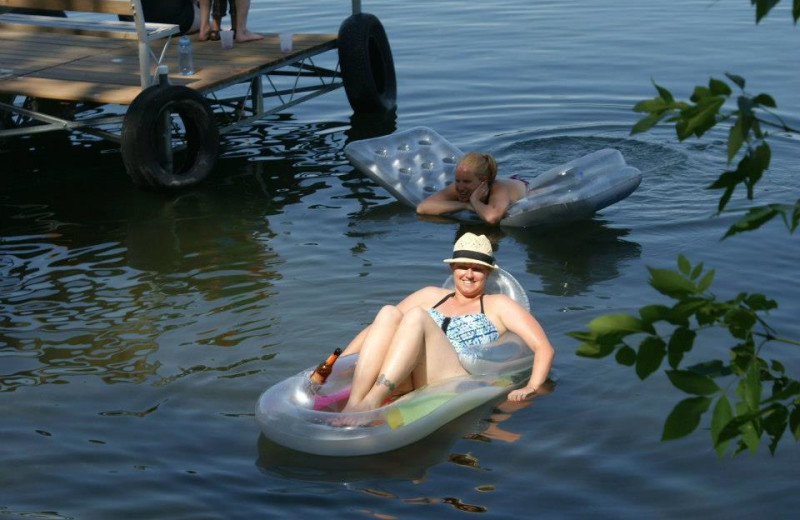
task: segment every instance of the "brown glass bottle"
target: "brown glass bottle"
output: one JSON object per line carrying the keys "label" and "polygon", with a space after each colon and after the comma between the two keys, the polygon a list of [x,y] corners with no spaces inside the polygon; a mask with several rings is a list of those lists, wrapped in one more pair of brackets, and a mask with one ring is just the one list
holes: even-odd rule
{"label": "brown glass bottle", "polygon": [[332,354],[314,370],[310,377],[311,381],[316,384],[323,384],[330,374],[334,363],[341,353],[341,349],[337,347]]}

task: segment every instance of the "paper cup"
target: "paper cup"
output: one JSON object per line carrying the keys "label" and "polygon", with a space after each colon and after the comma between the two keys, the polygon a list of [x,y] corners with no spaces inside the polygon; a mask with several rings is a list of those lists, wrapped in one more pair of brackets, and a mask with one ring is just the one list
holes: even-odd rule
{"label": "paper cup", "polygon": [[229,49],[233,48],[234,40],[234,32],[231,30],[223,30],[219,32],[221,45],[223,49]]}
{"label": "paper cup", "polygon": [[293,33],[281,33],[279,36],[280,42],[280,46],[281,52],[292,52]]}

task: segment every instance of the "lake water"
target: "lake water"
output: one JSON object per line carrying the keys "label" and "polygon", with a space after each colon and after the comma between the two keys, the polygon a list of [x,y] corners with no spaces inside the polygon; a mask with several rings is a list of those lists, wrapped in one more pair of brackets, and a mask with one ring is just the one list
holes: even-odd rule
{"label": "lake water", "polygon": [[[667,443],[659,442],[664,418],[683,397],[660,372],[641,383],[630,368],[575,356],[577,343],[565,335],[600,314],[634,311],[660,298],[648,287],[646,266],[673,267],[678,253],[718,270],[712,290],[722,299],[743,291],[766,293],[781,304],[769,319],[782,335],[799,338],[798,242],[779,225],[719,242],[734,216],[711,218],[719,194],[703,189],[724,169],[725,131],[716,131],[702,141],[677,142],[670,127],[630,138],[636,101],[654,96],[651,78],[685,99],[693,86],[730,72],[746,76],[749,93],[773,93],[787,123],[800,127],[798,36],[785,2],[758,27],[749,2],[608,0],[604,2],[503,0],[475,4],[443,0],[435,2],[365,1],[363,9],[380,17],[392,43],[398,78],[397,119],[371,127],[353,118],[341,89],[227,137],[213,180],[196,189],[170,196],[143,192],[131,186],[115,146],[83,137],[40,136],[0,155],[0,515],[5,518],[147,519],[340,518],[438,518],[480,513],[492,518],[788,518],[800,507],[797,483],[800,449],[788,435],[772,457],[763,442],[757,454],[717,460],[709,442],[707,419],[691,437]],[[478,409],[418,445],[385,456],[334,460],[288,452],[260,437],[253,416],[254,402],[265,388],[313,364],[364,326],[382,303],[395,301],[418,286],[441,283],[457,223],[423,221],[353,169],[341,151],[348,141],[371,133],[428,125],[462,149],[493,152],[505,174],[533,175],[596,149],[614,146],[645,175],[637,192],[588,221],[549,231],[478,228],[498,242],[497,261],[521,281],[557,352],[552,374],[556,390],[524,406]],[[335,32],[351,3],[253,0],[250,26],[258,31]],[[797,139],[775,137],[772,168],[757,192],[758,202],[797,200]],[[696,348],[696,359],[724,358],[732,341],[714,332]],[[775,345],[764,356],[780,358],[795,377],[800,367],[797,348]]]}

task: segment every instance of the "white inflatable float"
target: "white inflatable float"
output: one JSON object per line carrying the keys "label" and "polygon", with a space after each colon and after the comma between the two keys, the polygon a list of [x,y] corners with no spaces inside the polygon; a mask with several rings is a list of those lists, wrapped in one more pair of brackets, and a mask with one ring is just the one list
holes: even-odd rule
{"label": "white inflatable float", "polygon": [[[599,210],[627,197],[638,187],[641,181],[641,171],[628,165],[618,150],[608,148],[591,153],[529,179],[528,195],[511,206],[499,224],[517,227],[559,224],[590,217]],[[454,169],[463,152],[431,129],[424,127],[417,127],[390,135],[348,143],[344,150],[346,156],[356,168],[382,186],[401,202],[413,208],[427,196],[443,188],[454,180]],[[463,211],[448,215],[459,220],[475,221],[479,218],[474,212]]]}
{"label": "white inflatable float", "polygon": [[[470,375],[445,380],[419,388],[382,407],[365,412],[345,413],[340,412],[347,399],[353,372],[358,358],[357,354],[340,357],[333,366],[333,371],[324,384],[316,386],[309,379],[313,366],[270,387],[259,397],[255,412],[257,422],[264,435],[276,443],[299,451],[326,456],[349,456],[375,454],[394,450],[420,440],[461,415],[524,384],[530,376],[533,353],[516,334],[506,333],[496,341],[485,346],[477,359],[461,360]],[[510,274],[498,268],[487,281],[485,292],[506,294],[529,310],[529,302],[524,290]],[[452,288],[452,276],[443,285]]]}

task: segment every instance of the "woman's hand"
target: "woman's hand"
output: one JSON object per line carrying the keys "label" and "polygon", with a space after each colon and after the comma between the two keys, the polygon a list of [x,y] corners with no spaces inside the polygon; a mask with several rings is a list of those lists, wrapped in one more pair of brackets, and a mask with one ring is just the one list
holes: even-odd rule
{"label": "woman's hand", "polygon": [[525,387],[518,389],[514,390],[508,394],[507,400],[511,401],[522,401],[530,398],[536,395],[538,388],[536,387],[525,386]]}
{"label": "woman's hand", "polygon": [[489,193],[489,187],[487,182],[483,180],[478,186],[470,195],[470,202],[474,208],[477,203],[482,203],[488,197]]}

